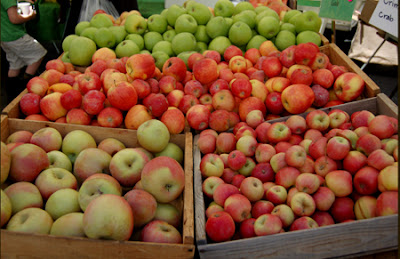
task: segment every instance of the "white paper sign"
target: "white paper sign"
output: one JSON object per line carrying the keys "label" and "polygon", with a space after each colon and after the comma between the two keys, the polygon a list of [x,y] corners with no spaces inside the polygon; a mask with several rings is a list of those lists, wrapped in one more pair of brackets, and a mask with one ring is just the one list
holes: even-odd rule
{"label": "white paper sign", "polygon": [[398,0],[379,0],[379,1],[369,21],[370,24],[398,38]]}

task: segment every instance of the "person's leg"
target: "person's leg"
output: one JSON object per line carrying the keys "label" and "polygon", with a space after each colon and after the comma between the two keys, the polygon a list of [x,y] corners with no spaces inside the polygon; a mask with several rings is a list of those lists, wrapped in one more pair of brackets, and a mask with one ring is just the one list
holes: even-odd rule
{"label": "person's leg", "polygon": [[26,74],[33,76],[35,75],[42,62],[44,58],[44,55],[42,58],[35,62],[27,66],[26,70],[25,71]]}

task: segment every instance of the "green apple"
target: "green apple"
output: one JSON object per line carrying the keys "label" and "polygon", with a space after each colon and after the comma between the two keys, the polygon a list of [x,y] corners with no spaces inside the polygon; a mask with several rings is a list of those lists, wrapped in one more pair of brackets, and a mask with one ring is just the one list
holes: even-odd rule
{"label": "green apple", "polygon": [[183,7],[177,4],[172,4],[168,9],[167,13],[166,13],[168,24],[173,27],[175,26],[175,23],[177,19],[180,15],[188,13],[187,12],[187,10]]}
{"label": "green apple", "polygon": [[160,51],[165,53],[170,57],[174,56],[176,54],[173,51],[172,47],[172,43],[168,41],[163,40],[158,42],[153,46],[152,52],[155,52]]}
{"label": "green apple", "polygon": [[136,33],[137,34],[143,35],[147,29],[147,22],[142,16],[135,14],[131,14],[125,19],[125,23],[124,25],[126,30],[128,34]]}
{"label": "green apple", "polygon": [[189,68],[188,65],[188,58],[189,58],[191,54],[195,53],[197,51],[187,51],[179,53],[179,55],[177,55],[177,57],[183,60],[187,68]]}
{"label": "green apple", "polygon": [[262,12],[258,14],[257,15],[255,18],[257,25],[261,20],[261,19],[267,16],[271,16],[275,18],[279,21],[280,19],[278,14],[273,10],[269,8],[267,9]]}
{"label": "green apple", "polygon": [[267,6],[263,5],[260,5],[255,8],[255,12],[258,14],[266,10],[271,9]]}
{"label": "green apple", "polygon": [[173,29],[169,30],[167,30],[167,31],[163,33],[163,39],[167,41],[172,42],[172,40],[176,35],[177,34],[175,30]]}
{"label": "green apple", "polygon": [[66,214],[74,212],[80,212],[81,210],[78,200],[78,191],[70,188],[63,188],[65,189],[60,189],[54,192],[49,198],[46,202],[45,206],[45,210],[49,213],[51,217],[55,220]]}
{"label": "green apple", "polygon": [[80,36],[88,38],[94,41],[94,36],[98,29],[98,28],[93,27],[89,27],[85,29],[84,29],[80,35]]}
{"label": "green apple", "polygon": [[49,168],[53,168],[55,167],[59,168],[63,168],[71,172],[72,172],[72,164],[70,160],[67,155],[62,152],[58,150],[53,150],[47,153],[47,154],[50,163]]}
{"label": "green apple", "polygon": [[125,41],[120,42],[115,49],[115,51],[117,58],[125,57],[129,57],[135,54],[138,54],[140,51],[139,47],[132,41],[130,40],[123,40]]}
{"label": "green apple", "polygon": [[288,23],[290,19],[295,16],[301,14],[301,11],[294,9],[287,11],[284,16],[283,18],[283,22],[287,23],[287,21]]}
{"label": "green apple", "polygon": [[233,17],[233,24],[239,21],[246,23],[252,30],[255,27],[256,23],[256,15],[255,11],[247,10],[244,11],[234,16]]}
{"label": "green apple", "polygon": [[111,19],[105,14],[104,14],[101,13],[96,15],[91,18],[90,23],[92,27],[101,28],[113,26],[113,23]]}
{"label": "green apple", "polygon": [[196,21],[198,25],[205,25],[211,19],[212,15],[212,14],[209,8],[205,5],[201,3],[193,2],[194,3],[190,4],[189,8],[186,8],[189,15],[191,15]]}
{"label": "green apple", "polygon": [[198,25],[196,19],[192,16],[188,14],[181,14],[176,20],[175,25],[175,29],[176,33],[188,32],[193,34],[196,32]]}
{"label": "green apple", "polygon": [[230,29],[230,25],[231,27],[233,23],[233,19],[229,17],[224,17],[224,18],[226,22],[226,23],[229,27]]}
{"label": "green apple", "polygon": [[214,39],[219,36],[227,36],[229,31],[230,26],[229,25],[224,18],[225,17],[218,16],[210,19],[206,26],[206,31],[208,35],[211,39]]}
{"label": "green apple", "polygon": [[168,23],[166,17],[163,16],[159,14],[154,14],[150,16],[147,21],[148,30],[150,31],[154,31],[159,33],[162,34],[167,30]]}
{"label": "green apple", "polygon": [[199,42],[209,43],[210,39],[210,38],[207,33],[205,25],[198,25],[196,32],[194,34],[195,37],[198,43]]}
{"label": "green apple", "polygon": [[116,40],[114,34],[108,28],[104,27],[103,28],[99,28],[94,35],[94,41],[98,47],[99,48],[105,47],[112,48],[116,45]]}
{"label": "green apple", "polygon": [[196,39],[193,34],[186,32],[181,32],[183,33],[178,33],[172,40],[172,48],[175,54],[177,55],[182,52],[187,51],[194,51],[196,48]]}
{"label": "green apple", "polygon": [[69,51],[68,51],[64,52],[64,53],[61,58],[62,61],[67,63],[71,63],[71,61],[69,57]]}
{"label": "green apple", "polygon": [[170,138],[170,134],[167,127],[159,120],[155,119],[151,119],[143,123],[138,127],[137,132],[137,138],[138,142],[142,147],[151,152],[160,152],[165,149],[169,142]]}
{"label": "green apple", "polygon": [[275,18],[271,16],[266,16],[261,19],[257,26],[257,30],[259,34],[269,39],[273,38],[279,32],[280,26],[279,21]]}
{"label": "green apple", "polygon": [[88,21],[82,21],[80,22],[76,25],[74,30],[76,35],[80,36],[80,35],[84,29],[89,28],[87,27],[91,27],[90,22]]}
{"label": "green apple", "polygon": [[140,51],[139,54],[147,54],[151,55],[151,52],[148,50],[144,49]]}
{"label": "green apple", "polygon": [[214,8],[214,12],[215,16],[230,17],[233,15],[235,5],[230,1],[228,0],[219,0],[215,3]]}
{"label": "green apple", "polygon": [[280,31],[286,30],[291,32],[295,34],[296,34],[295,26],[293,24],[286,22],[288,23],[282,23],[280,26]]}
{"label": "green apple", "polygon": [[166,19],[167,19],[167,15],[168,9],[163,9],[160,14],[162,16]]}
{"label": "green apple", "polygon": [[162,72],[162,68],[164,64],[170,57],[168,54],[162,51],[153,51],[151,55],[152,55],[153,59],[154,57],[156,67],[160,69]]}
{"label": "green apple", "polygon": [[163,38],[161,34],[157,32],[153,31],[152,31],[145,33],[143,39],[144,37],[144,42],[145,48],[151,52],[153,48],[156,43],[163,40]]}
{"label": "green apple", "polygon": [[258,35],[254,35],[250,40],[247,45],[246,48],[247,50],[251,48],[254,48],[259,49],[260,45],[265,41],[267,40],[264,36]]}
{"label": "green apple", "polygon": [[[64,136],[62,144],[61,151],[68,156],[72,163],[74,163],[77,157],[81,151],[87,148],[92,148],[92,147],[96,148],[97,146],[95,139],[88,133],[82,130],[73,130],[66,135]],[[82,46],[79,47],[82,48]]]}
{"label": "green apple", "polygon": [[288,21],[290,23],[294,25],[295,25],[297,19],[300,17],[302,13],[295,15],[291,17]]}
{"label": "green apple", "polygon": [[245,1],[242,1],[235,5],[233,15],[239,14],[241,12],[245,10],[250,10],[254,11],[255,9],[253,5],[249,2]]}
{"label": "green apple", "polygon": [[203,42],[198,42],[196,43],[196,47],[195,51],[201,53],[203,53],[206,49],[207,51],[208,47],[207,43]]}
{"label": "green apple", "polygon": [[108,28],[113,34],[115,38],[116,44],[117,45],[124,40],[127,35],[127,33],[124,26],[112,26]]}
{"label": "green apple", "polygon": [[125,39],[127,40],[131,40],[132,41],[138,46],[139,50],[142,50],[144,47],[144,40],[142,36],[138,34],[128,34]]}
{"label": "green apple", "polygon": [[87,66],[91,64],[93,55],[97,49],[96,47],[96,43],[92,40],[88,38],[80,36],[77,38],[72,40],[70,46],[68,53],[69,51],[69,57],[71,61],[72,64],[80,66]]}
{"label": "green apple", "polygon": [[156,153],[155,152],[155,157],[162,156],[166,156],[170,157],[174,159],[181,164],[183,163],[184,154],[182,149],[177,145],[175,143],[169,142],[171,143],[168,143],[165,149],[160,152]]}
{"label": "green apple", "polygon": [[252,37],[252,33],[250,27],[245,23],[241,21],[239,21],[234,23],[231,27],[229,31],[229,39],[231,43],[237,46],[243,46],[247,44]]}
{"label": "green apple", "polygon": [[79,36],[75,34],[71,34],[67,36],[66,36],[62,42],[62,48],[64,52],[67,52],[69,49],[70,44],[72,40],[78,37]]}
{"label": "green apple", "polygon": [[274,44],[277,47],[279,51],[282,51],[288,47],[293,46],[291,45],[296,45],[296,38],[295,34],[289,31],[285,30],[281,31],[277,34]]}
{"label": "green apple", "polygon": [[232,44],[228,37],[222,36],[218,36],[211,41],[208,47],[209,50],[214,50],[223,55],[227,47],[228,48]]}
{"label": "green apple", "polygon": [[298,33],[296,37],[296,44],[304,43],[309,42],[315,43],[318,46],[322,45],[321,44],[321,39],[320,34],[314,31],[303,31],[299,33]]}
{"label": "green apple", "polygon": [[298,16],[298,17],[295,22],[296,32],[299,33],[303,31],[310,30],[310,31],[319,32],[319,31],[322,21],[321,19],[316,12],[312,11],[307,11]]}

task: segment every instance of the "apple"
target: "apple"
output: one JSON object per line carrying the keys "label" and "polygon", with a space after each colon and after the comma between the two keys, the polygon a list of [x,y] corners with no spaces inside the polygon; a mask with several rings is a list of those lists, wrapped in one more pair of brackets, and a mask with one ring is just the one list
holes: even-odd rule
{"label": "apple", "polygon": [[74,189],[68,188],[63,188],[65,189],[60,189],[56,191],[52,194],[50,196],[46,202],[45,206],[45,210],[49,213],[53,220],[55,221],[59,218],[70,213],[79,212],[81,211],[78,201],[78,191]]}
{"label": "apple", "polygon": [[338,167],[336,161],[325,155],[323,156],[321,156],[315,160],[314,165],[315,173],[320,176],[323,177],[324,177],[330,172],[338,169]]}
{"label": "apple", "polygon": [[293,231],[307,229],[318,228],[319,226],[317,222],[312,218],[308,216],[303,216],[294,220],[292,224],[290,225],[290,229],[288,230]]}
{"label": "apple", "polygon": [[239,188],[241,192],[249,201],[254,202],[261,200],[264,195],[263,183],[257,178],[251,176],[244,178],[240,185],[240,188]]}
{"label": "apple", "polygon": [[341,75],[337,78],[336,79],[333,86],[334,88],[335,93],[339,100],[346,102],[352,101],[358,98],[364,90],[365,84],[364,80],[358,74],[351,72],[346,72]]}
{"label": "apple", "polygon": [[52,194],[58,190],[66,188],[77,189],[77,180],[74,175],[70,172],[63,168],[50,168],[42,171],[35,180],[35,184],[39,190],[44,200],[47,200]]}
{"label": "apple", "polygon": [[228,165],[231,169],[236,171],[243,167],[245,165],[246,161],[246,156],[242,151],[238,150],[234,150],[228,154]]}
{"label": "apple", "polygon": [[298,145],[292,145],[286,150],[285,154],[285,160],[288,166],[297,167],[297,168],[303,166],[306,160],[306,151],[302,146]]}
{"label": "apple", "polygon": [[26,208],[14,214],[13,215],[8,222],[6,229],[10,231],[15,231],[36,234],[49,234],[51,227],[53,223],[53,220],[49,214],[44,210],[40,208]]}
{"label": "apple", "polygon": [[11,155],[10,151],[7,146],[4,142],[1,142],[1,173],[0,184],[4,183],[8,177],[9,175],[11,163]]}
{"label": "apple", "polygon": [[123,196],[125,200],[129,203],[133,213],[134,223],[135,228],[143,226],[152,220],[155,216],[157,207],[157,203],[154,197],[146,191],[137,189],[134,189],[129,191]]}
{"label": "apple", "polygon": [[221,242],[230,240],[233,236],[235,232],[235,223],[231,216],[228,212],[222,211],[220,212],[216,212],[209,217],[206,222],[205,229],[207,234],[209,238],[215,242]]}
{"label": "apple", "polygon": [[380,171],[378,177],[378,187],[379,191],[383,192],[388,191],[398,191],[398,180],[397,182],[398,176],[397,172],[398,170],[398,166],[396,165],[390,165],[381,170]]}
{"label": "apple", "polygon": [[216,187],[220,184],[224,183],[224,180],[219,177],[215,176],[209,176],[203,181],[202,186],[203,193],[208,197],[211,198],[213,198],[213,194]]}
{"label": "apple", "polygon": [[45,169],[49,166],[49,160],[47,156],[46,151],[40,147],[36,145],[28,143],[24,143],[14,148],[11,152],[11,162],[9,174],[9,178],[15,181],[27,181],[29,182],[35,180],[41,171]]}
{"label": "apple", "polygon": [[376,216],[383,216],[397,214],[398,212],[398,192],[396,191],[385,191],[378,195],[376,206]]}
{"label": "apple", "polygon": [[84,234],[82,223],[83,217],[83,213],[81,212],[72,212],[62,216],[53,222],[53,223],[50,230],[50,235],[65,236],[67,236],[86,237],[85,232]]}
{"label": "apple", "polygon": [[8,222],[11,217],[12,213],[12,205],[10,200],[6,193],[1,188],[0,194],[1,202],[0,227],[2,227]]}
{"label": "apple", "polygon": [[295,215],[300,217],[305,216],[310,216],[315,212],[316,206],[315,202],[311,195],[307,193],[299,191],[299,192],[295,193],[291,199],[290,203],[290,207],[291,207]]}
{"label": "apple", "polygon": [[75,80],[78,84],[79,90],[83,96],[84,95],[89,91],[92,90],[100,90],[101,88],[101,81],[99,75],[93,72],[85,72],[85,73],[78,75],[75,78]]}
{"label": "apple", "polygon": [[380,139],[390,138],[396,132],[396,128],[394,124],[391,121],[389,116],[383,115],[376,115],[368,124],[368,129],[370,133],[376,136]]}
{"label": "apple", "polygon": [[225,200],[230,196],[234,194],[238,194],[240,193],[239,188],[232,184],[222,183],[221,183],[214,189],[213,198],[213,199],[218,205],[223,206],[224,206]]}
{"label": "apple", "polygon": [[38,188],[33,184],[29,182],[25,182],[16,182],[10,185],[4,189],[5,194],[6,194],[10,201],[12,210],[12,215],[13,215],[22,210],[30,207],[41,208],[43,207],[43,199]]}
{"label": "apple", "polygon": [[321,110],[314,110],[310,112],[309,112],[306,117],[306,121],[308,128],[312,129],[316,129],[322,132],[328,129],[330,125],[330,118],[326,112]]}
{"label": "apple", "polygon": [[208,177],[212,176],[221,177],[223,173],[224,167],[224,163],[221,158],[218,154],[210,153],[202,157],[201,161],[200,162],[200,170],[202,174],[203,177]]}
{"label": "apple", "polygon": [[358,138],[356,145],[356,150],[357,150],[368,156],[374,151],[381,148],[382,145],[380,139],[374,135],[369,133],[368,133]]}
{"label": "apple", "polygon": [[338,136],[334,136],[328,140],[326,147],[326,152],[327,156],[335,160],[342,160],[346,157],[349,152],[351,148],[350,144],[348,140],[342,137]]}
{"label": "apple", "polygon": [[62,137],[59,131],[53,128],[49,127],[45,128],[42,128],[33,133],[33,134],[30,140],[30,143],[38,146],[42,148],[45,152],[49,152],[55,150],[59,150],[61,147],[62,141]]}
{"label": "apple", "polygon": [[217,62],[214,60],[210,58],[204,58],[197,61],[193,64],[193,69],[192,71],[194,76],[201,84],[205,84],[210,83],[218,79],[219,73],[217,69]]}
{"label": "apple", "polygon": [[270,164],[275,173],[276,173],[281,169],[285,167],[288,167],[286,161],[285,156],[287,155],[283,152],[279,152],[271,157]]}
{"label": "apple", "polygon": [[277,205],[285,203],[287,198],[287,192],[286,188],[280,185],[276,185],[271,187],[265,192],[266,199],[271,202],[275,205]]}
{"label": "apple", "polygon": [[267,163],[271,161],[272,156],[276,154],[276,150],[275,149],[272,145],[264,143],[259,143],[256,148],[255,153],[255,158],[258,164],[259,163]]}
{"label": "apple", "polygon": [[[311,88],[307,85],[303,84],[292,84],[283,90],[281,97],[284,108],[289,112],[293,114],[298,114],[306,111],[310,107],[313,102],[315,97],[313,92]],[[298,96],[302,96],[302,99],[295,98]]]}
{"label": "apple", "polygon": [[[163,156],[153,158],[153,159],[146,163],[142,170],[141,177],[141,181],[143,189],[147,191],[155,197],[158,202],[166,203],[174,200],[180,196],[183,190],[185,183],[185,175],[184,171],[182,167],[175,159],[169,157]],[[163,177],[159,177],[161,173]]]}
{"label": "apple", "polygon": [[271,201],[263,200],[259,200],[254,203],[253,204],[251,212],[252,217],[255,219],[264,214],[271,214],[271,213],[275,207],[273,203]]}
{"label": "apple", "polygon": [[331,207],[330,210],[331,215],[332,215],[336,222],[342,222],[346,220],[353,219],[355,219],[354,206],[354,202],[351,198],[347,197],[337,197]]}
{"label": "apple", "polygon": [[165,148],[168,143],[170,138],[170,134],[167,127],[160,121],[155,119],[151,119],[142,123],[137,129],[137,133],[138,143],[143,147],[148,150],[152,152],[160,152]]}
{"label": "apple", "polygon": [[[134,218],[132,210],[128,202],[124,198],[119,195],[111,194],[103,194],[91,202],[85,210],[82,223],[84,232],[89,238],[119,240],[128,240],[132,234],[134,223]],[[106,228],[98,228],[98,225],[104,226]]]}
{"label": "apple", "polygon": [[312,196],[315,202],[316,206],[316,208],[320,211],[328,211],[331,207],[335,199],[335,195],[333,191],[327,187],[323,186],[320,186],[317,190],[317,191],[312,194]]}
{"label": "apple", "polygon": [[153,220],[160,220],[168,223],[176,228],[180,227],[182,223],[182,215],[180,211],[173,205],[169,203],[157,203],[157,206],[155,214]]}
{"label": "apple", "polygon": [[77,157],[81,151],[87,148],[96,148],[97,146],[96,142],[92,136],[88,133],[82,130],[73,130],[68,133],[64,136],[62,145],[61,147],[61,151],[68,156],[72,163],[74,163]]}
{"label": "apple", "polygon": [[292,186],[294,186],[296,182],[296,178],[300,175],[300,171],[297,169],[293,167],[284,167],[282,168],[276,172],[275,179],[275,183],[284,187],[287,189],[288,189]]}
{"label": "apple", "polygon": [[121,186],[116,179],[109,175],[105,174],[93,174],[83,181],[83,182],[79,189],[78,201],[82,211],[85,211],[90,203],[95,199],[102,195],[107,194],[122,195],[122,190]]}
{"label": "apple", "polygon": [[49,85],[48,81],[41,77],[37,76],[34,77],[27,82],[26,88],[28,89],[28,93],[33,93],[37,94],[41,97],[43,97],[46,95]]}
{"label": "apple", "polygon": [[276,234],[280,232],[281,232],[283,226],[282,222],[279,217],[279,216],[271,214],[264,214],[260,216],[259,216],[254,223],[254,230],[256,235],[258,236],[262,236]]}
{"label": "apple", "polygon": [[355,203],[354,208],[355,216],[357,220],[363,219],[372,218],[376,216],[376,208],[377,200],[375,197],[366,195],[359,198]]}
{"label": "apple", "polygon": [[328,187],[334,192],[336,197],[343,197],[347,196],[351,194],[353,190],[353,184],[352,175],[348,172],[344,170],[336,170],[329,172],[325,177],[325,182],[327,187]]}
{"label": "apple", "polygon": [[225,153],[229,153],[234,150],[236,149],[236,142],[237,142],[236,138],[234,134],[230,132],[222,132],[217,136],[216,143],[216,151],[218,154]]}
{"label": "apple", "polygon": [[108,173],[109,175],[110,169],[109,171],[110,162],[112,158],[110,154],[103,150],[98,148],[86,148],[78,154],[74,163],[74,174],[78,179],[83,180],[87,179],[90,176],[97,173]]}
{"label": "apple", "polygon": [[228,212],[231,216],[234,221],[239,223],[251,217],[251,211],[252,207],[250,202],[248,198],[242,194],[233,194],[226,199],[224,203],[224,211]]}
{"label": "apple", "polygon": [[266,134],[269,141],[271,143],[275,144],[282,141],[288,141],[291,135],[291,131],[289,127],[283,122],[273,122],[267,130]]}
{"label": "apple", "polygon": [[296,179],[295,185],[298,190],[305,193],[312,194],[316,192],[319,189],[320,185],[320,179],[319,181],[318,175],[310,173],[301,173]]}

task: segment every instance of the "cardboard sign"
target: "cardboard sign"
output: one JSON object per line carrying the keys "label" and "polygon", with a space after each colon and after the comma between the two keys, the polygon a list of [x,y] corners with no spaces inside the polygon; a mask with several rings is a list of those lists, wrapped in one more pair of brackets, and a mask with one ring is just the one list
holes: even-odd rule
{"label": "cardboard sign", "polygon": [[370,24],[398,38],[398,0],[379,0],[379,1],[369,21]]}
{"label": "cardboard sign", "polygon": [[322,18],[328,18],[334,20],[350,21],[352,20],[352,16],[355,8],[356,0],[322,0],[319,15]]}

